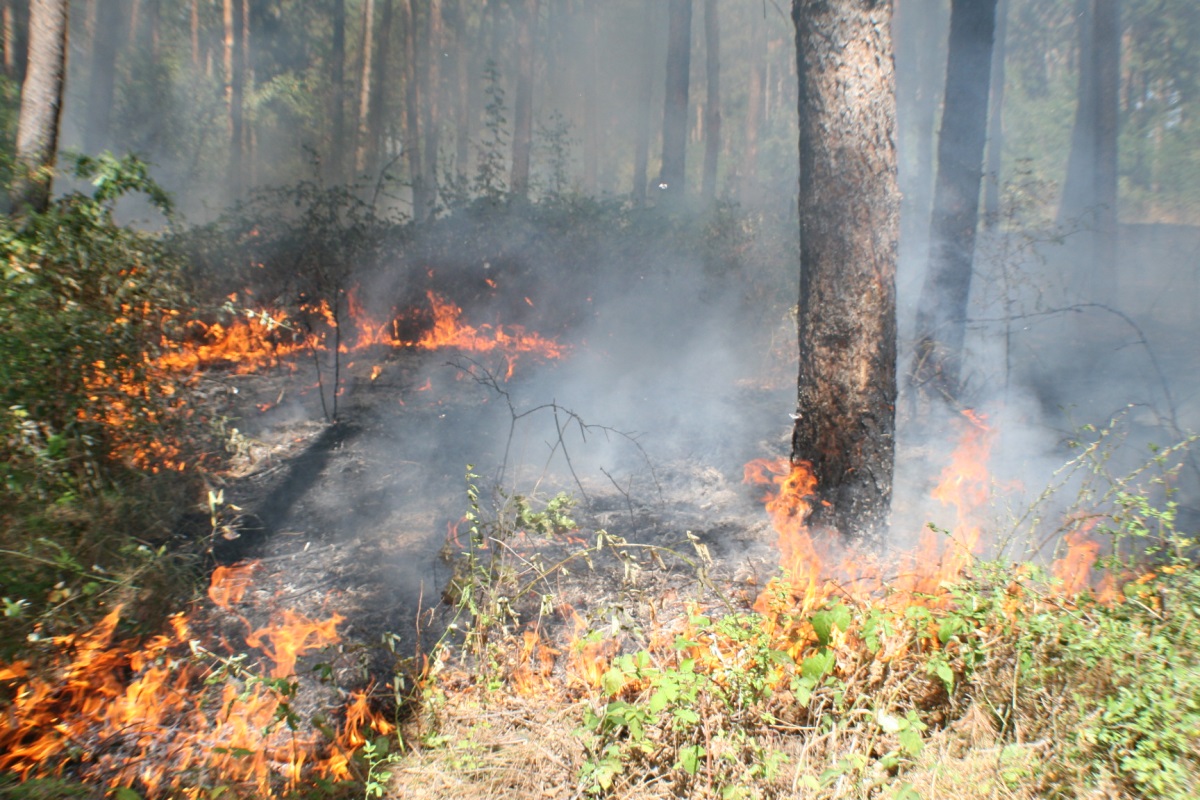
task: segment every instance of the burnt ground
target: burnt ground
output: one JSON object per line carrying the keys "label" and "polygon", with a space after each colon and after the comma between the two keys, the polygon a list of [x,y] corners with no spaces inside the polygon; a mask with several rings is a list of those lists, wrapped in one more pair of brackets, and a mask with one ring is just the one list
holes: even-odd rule
{"label": "burnt ground", "polygon": [[[665,600],[705,593],[695,572],[704,559],[687,535],[692,533],[713,562],[704,570],[717,593],[744,609],[776,567],[773,536],[758,498],[761,489],[741,485],[743,463],[752,458],[786,453],[788,388],[728,387],[728,400],[739,408],[739,431],[760,427],[764,434],[756,440],[728,445],[688,434],[690,447],[677,448],[682,431],[667,418],[660,436],[624,431],[621,419],[582,419],[546,392],[557,365],[525,357],[509,382],[498,379],[503,366],[447,351],[385,350],[343,358],[337,423],[326,421],[331,407],[328,384],[323,408],[312,363],[300,362],[254,375],[211,375],[224,405],[234,466],[225,480],[223,517],[239,534],[234,540],[215,536],[215,562],[258,561],[251,590],[234,612],[209,607],[209,626],[233,634],[245,624],[258,625],[284,607],[314,618],[343,617],[337,684],[344,688],[391,681],[400,661],[430,647],[444,632],[455,610],[442,599],[466,537],[447,538],[468,508],[465,475],[469,463],[478,476],[483,518],[490,519],[505,499],[496,490],[533,497],[535,507],[563,490],[578,501],[572,515],[580,529],[562,537],[535,537],[514,547],[523,559],[539,555],[551,562],[587,547],[598,529],[656,549],[634,549],[634,560],[646,567],[633,582],[637,594]],[[555,578],[555,601],[589,619],[610,619],[632,585],[620,558],[601,558]],[[563,611],[547,622],[565,627],[572,617]]]}

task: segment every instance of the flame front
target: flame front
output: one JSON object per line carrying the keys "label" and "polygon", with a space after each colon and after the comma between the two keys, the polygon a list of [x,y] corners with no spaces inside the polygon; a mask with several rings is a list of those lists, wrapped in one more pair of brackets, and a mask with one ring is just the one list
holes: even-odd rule
{"label": "flame front", "polygon": [[[80,779],[113,787],[137,787],[146,797],[198,797],[194,778],[204,773],[264,799],[288,793],[313,776],[349,779],[348,756],[364,743],[363,730],[389,734],[395,727],[370,708],[365,692],[352,693],[342,725],[331,740],[317,730],[284,725],[289,698],[274,684],[254,676],[258,669],[281,680],[293,675],[298,659],[338,643],[338,616],[316,621],[289,610],[245,639],[264,653],[259,666],[217,657],[196,643],[188,618],[179,614],[170,619],[170,631],[140,642],[115,638],[122,611],[117,607],[89,632],[55,638],[55,667],[37,677],[25,661],[0,667],[0,682],[7,684],[13,698],[0,731],[0,769],[26,779],[60,774],[69,768]],[[216,572],[210,594],[222,608],[238,601],[251,567],[244,565]]]}

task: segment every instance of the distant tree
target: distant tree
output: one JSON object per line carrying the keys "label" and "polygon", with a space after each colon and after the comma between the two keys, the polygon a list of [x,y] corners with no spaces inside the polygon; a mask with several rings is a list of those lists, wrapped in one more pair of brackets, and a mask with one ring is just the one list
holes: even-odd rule
{"label": "distant tree", "polygon": [[84,132],[84,150],[90,154],[96,154],[109,145],[109,134],[114,97],[116,69],[116,56],[124,38],[124,19],[128,3],[124,0],[91,0],[89,7],[89,24],[91,39],[87,102],[87,122]]}
{"label": "distant tree", "polygon": [[1006,56],[1007,22],[1009,0],[998,0],[992,53],[991,84],[989,99],[987,142],[985,160],[987,176],[984,198],[984,210],[985,224],[990,230],[997,225],[1001,214],[1001,175],[1003,140],[1003,117],[1006,71],[1005,60]]}
{"label": "distant tree", "polygon": [[514,0],[517,22],[516,48],[517,64],[516,89],[514,104],[514,119],[510,189],[515,196],[522,197],[527,195],[529,186],[533,123],[534,77],[534,34],[538,16],[539,0]]}
{"label": "distant tree", "polygon": [[[739,189],[741,201],[747,204],[757,197],[757,180],[759,163],[760,130],[764,114],[763,110],[764,102],[763,98],[766,81],[766,66],[763,59],[754,58],[750,67],[750,78],[747,93],[743,151],[739,171]],[[757,14],[752,14],[750,35],[752,47],[766,49],[766,40],[764,25]]]}
{"label": "distant tree", "polygon": [[332,34],[329,61],[330,82],[327,103],[329,134],[329,144],[326,162],[326,180],[335,184],[345,181],[345,160],[344,156],[345,142],[345,47],[346,5],[345,0],[330,0],[329,17],[330,29]]}
{"label": "distant tree", "polygon": [[424,154],[422,162],[422,176],[423,200],[418,219],[422,219],[433,213],[438,191],[438,166],[441,122],[440,117],[441,77],[440,62],[444,47],[444,31],[442,5],[441,0],[428,0],[426,4],[425,35],[418,40],[419,63],[424,64],[421,73],[421,93],[424,99],[422,126],[424,138]]}
{"label": "distant tree", "polygon": [[64,90],[68,32],[68,0],[32,0],[30,8],[28,62],[22,87],[15,155],[17,172],[10,197],[12,208],[20,214],[25,207],[39,213],[48,207],[52,188],[52,170],[56,154]]}
{"label": "distant tree", "polygon": [[654,57],[657,34],[654,23],[656,18],[655,12],[656,0],[644,0],[642,11],[642,43],[640,49],[640,74],[637,99],[632,197],[636,205],[641,206],[645,203],[648,177],[648,166],[651,131],[651,104],[655,79],[654,70]]}
{"label": "distant tree", "polygon": [[242,40],[243,30],[243,0],[222,0],[224,39],[223,43],[224,65],[225,97],[227,116],[227,140],[229,144],[226,177],[226,191],[231,200],[240,199],[243,190],[244,136],[244,72]]}
{"label": "distant tree", "polygon": [[685,185],[688,98],[690,70],[692,0],[668,0],[668,42],[666,60],[666,88],[664,110],[662,162],[660,184],[667,197],[679,199],[683,196]]}
{"label": "distant tree", "polygon": [[413,217],[417,219],[423,218],[425,211],[431,205],[425,185],[425,174],[422,168],[421,145],[421,100],[422,96],[417,44],[420,38],[417,28],[418,18],[417,0],[403,0],[401,5],[402,23],[404,30],[404,49],[403,80],[405,95],[404,129],[402,151],[407,157],[408,172],[412,188],[412,199]]}
{"label": "distant tree", "polygon": [[1097,288],[1111,288],[1116,278],[1118,202],[1117,189],[1121,33],[1119,0],[1079,0],[1079,66],[1078,97],[1067,173],[1058,213],[1060,223],[1094,214],[1091,219],[1089,270]]}
{"label": "distant tree", "polygon": [[891,33],[891,2],[878,0],[793,0],[799,85],[800,221],[799,367],[797,419],[794,427],[792,459],[812,462],[820,487],[812,521],[854,536],[881,533],[890,507],[894,455],[896,340],[895,279],[900,204],[895,143],[895,100]]}
{"label": "distant tree", "polygon": [[19,83],[23,81],[27,57],[27,45],[28,3],[21,0],[2,0],[0,7],[0,21],[3,49],[3,66],[5,76]]}
{"label": "distant tree", "polygon": [[702,196],[708,200],[712,200],[716,194],[718,160],[721,147],[720,61],[720,29],[717,0],[705,0],[704,12],[705,18],[706,58],[706,98],[704,126],[705,157],[702,184]]}
{"label": "distant tree", "polygon": [[354,167],[357,173],[362,174],[367,170],[371,149],[370,111],[372,94],[377,91],[375,70],[377,60],[375,56],[376,43],[375,38],[375,18],[376,0],[365,0],[363,8],[363,22],[358,107]]}
{"label": "distant tree", "polygon": [[927,396],[938,396],[954,405],[961,395],[961,364],[978,222],[983,159],[987,130],[988,97],[997,0],[952,0],[944,107],[938,143],[937,173],[929,241],[929,259],[918,305],[914,359],[909,377],[915,390]]}

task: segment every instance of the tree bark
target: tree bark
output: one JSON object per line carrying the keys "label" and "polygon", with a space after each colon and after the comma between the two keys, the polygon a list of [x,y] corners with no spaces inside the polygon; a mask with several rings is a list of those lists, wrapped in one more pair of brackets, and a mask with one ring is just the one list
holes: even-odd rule
{"label": "tree bark", "polygon": [[467,12],[463,5],[463,0],[449,0],[449,14],[454,32],[454,74],[452,79],[455,123],[455,156],[454,167],[458,180],[462,182],[466,181],[470,152],[469,147],[472,133],[470,95],[470,87],[475,77],[472,61]]}
{"label": "tree bark", "polygon": [[[760,128],[763,116],[763,97],[766,78],[766,70],[762,60],[756,58],[750,68],[749,85],[747,91],[747,106],[744,132],[745,140],[739,172],[738,192],[741,202],[748,205],[758,198],[758,173]],[[752,18],[750,38],[752,48],[766,49],[766,44],[762,21],[756,13]]]}
{"label": "tree bark", "polygon": [[367,129],[368,127],[366,170],[373,173],[381,168],[384,138],[384,122],[387,115],[385,107],[385,77],[387,73],[390,54],[392,21],[393,15],[393,0],[381,0],[382,4],[374,53],[374,64],[371,71],[373,78],[368,104]]}
{"label": "tree bark", "polygon": [[659,186],[667,200],[681,200],[685,189],[688,95],[689,90],[692,10],[692,0],[668,0],[668,41],[666,67],[662,163]]}
{"label": "tree bark", "polygon": [[538,14],[539,0],[517,0],[517,38],[516,42],[518,67],[514,111],[514,121],[510,191],[516,197],[528,196],[531,161],[533,106],[534,60],[534,35]]}
{"label": "tree bark", "polygon": [[123,17],[125,3],[112,0],[92,0],[90,9],[92,42],[87,107],[87,123],[84,133],[84,151],[90,154],[96,154],[109,145],[109,134],[114,96],[116,65],[116,53],[122,42],[124,30]]}
{"label": "tree bark", "polygon": [[49,207],[53,177],[52,171],[57,150],[66,68],[68,28],[68,0],[32,0],[30,8],[28,62],[22,87],[15,152],[16,175],[11,194],[11,205],[19,214],[27,207],[38,214]]}
{"label": "tree bark", "polygon": [[1121,39],[1120,0],[1095,0],[1094,25],[1095,44],[1094,51],[1097,92],[1096,127],[1095,200],[1097,207],[1095,246],[1096,266],[1094,279],[1098,287],[1114,288],[1119,274],[1117,265],[1119,209],[1118,184]]}
{"label": "tree bark", "polygon": [[702,195],[705,200],[711,202],[716,195],[718,160],[721,147],[720,60],[720,31],[717,0],[705,0],[706,72],[706,101],[704,130],[705,138],[705,156],[702,185]]}
{"label": "tree bark", "polygon": [[910,375],[912,386],[926,396],[937,396],[954,406],[960,401],[962,353],[978,222],[983,159],[986,139],[988,99],[997,0],[952,0],[944,109],[938,143],[938,163],[929,244],[930,256],[918,306],[914,359]]}
{"label": "tree bark", "polygon": [[798,414],[793,435],[792,461],[810,461],[819,483],[812,523],[855,535],[882,535],[890,505],[894,452],[896,328],[895,281],[900,196],[897,185],[894,76],[890,33],[891,3],[883,0],[793,0],[799,90],[800,220],[800,260]]}

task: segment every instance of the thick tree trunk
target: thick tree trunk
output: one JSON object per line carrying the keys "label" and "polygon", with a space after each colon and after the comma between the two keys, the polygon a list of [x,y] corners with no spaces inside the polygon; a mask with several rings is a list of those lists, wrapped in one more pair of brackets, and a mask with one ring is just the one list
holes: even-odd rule
{"label": "thick tree trunk", "polygon": [[538,16],[539,0],[517,0],[517,38],[516,42],[518,66],[514,112],[514,122],[510,187],[511,193],[517,197],[526,197],[529,189],[532,141],[534,66],[534,32]]}
{"label": "thick tree trunk", "polygon": [[662,163],[660,186],[666,199],[682,200],[685,187],[688,100],[690,69],[692,0],[668,0],[668,39],[665,90]]}
{"label": "thick tree trunk", "polygon": [[125,3],[118,0],[92,0],[90,8],[92,43],[89,67],[90,71],[87,104],[87,122],[84,134],[84,151],[90,154],[96,154],[109,145],[109,134],[114,96],[116,67],[116,53],[123,41]]}
{"label": "thick tree trunk", "polygon": [[878,0],[794,0],[799,94],[800,212],[801,267],[799,305],[798,417],[793,434],[793,461],[811,461],[819,485],[813,523],[832,526],[845,534],[871,536],[883,533],[892,492],[896,346],[895,277],[900,199],[897,184],[894,77],[890,33],[891,3]]}
{"label": "thick tree trunk", "polygon": [[16,144],[16,175],[11,196],[12,207],[19,213],[26,207],[36,212],[44,212],[49,205],[53,179],[52,170],[56,156],[66,70],[68,18],[68,0],[32,0],[30,11],[28,62],[22,87]]}
{"label": "thick tree trunk", "polygon": [[345,81],[345,33],[346,13],[345,0],[332,0],[330,12],[332,36],[329,68],[330,74],[330,84],[328,100],[329,136],[329,145],[326,160],[326,180],[333,184],[339,184],[345,181],[345,105],[344,101]]}
{"label": "thick tree trunk", "polygon": [[235,201],[242,197],[243,183],[243,95],[244,91],[242,53],[242,0],[223,0],[225,94],[227,121],[227,137],[229,144],[229,153],[226,182],[230,200]]}
{"label": "thick tree trunk", "polygon": [[641,57],[641,74],[639,87],[634,149],[634,164],[632,194],[634,203],[639,207],[645,205],[648,176],[648,163],[650,143],[653,87],[655,81],[653,56],[656,51],[655,45],[658,34],[656,30],[654,9],[656,0],[645,0],[643,10],[643,23]]}
{"label": "thick tree trunk", "polygon": [[717,0],[705,0],[706,72],[706,99],[704,132],[705,136],[705,156],[702,185],[702,196],[710,202],[715,198],[717,177],[718,160],[721,147],[720,60],[720,31]]}
{"label": "thick tree trunk", "polygon": [[910,377],[913,387],[927,396],[939,396],[953,406],[960,401],[962,353],[978,222],[983,159],[986,137],[992,49],[996,14],[996,0],[953,0],[943,116],[938,142],[938,164],[929,245],[930,256],[918,306],[915,353]]}

